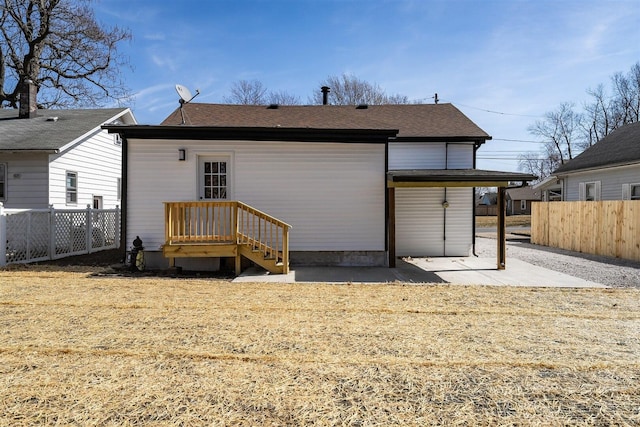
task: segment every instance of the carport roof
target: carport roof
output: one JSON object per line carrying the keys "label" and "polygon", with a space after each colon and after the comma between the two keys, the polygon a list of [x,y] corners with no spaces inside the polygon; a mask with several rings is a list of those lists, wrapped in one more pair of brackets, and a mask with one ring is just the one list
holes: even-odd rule
{"label": "carport roof", "polygon": [[415,169],[413,170],[391,170],[387,172],[387,186],[392,187],[500,187],[507,187],[510,182],[524,182],[536,180],[538,178],[531,174],[473,169]]}

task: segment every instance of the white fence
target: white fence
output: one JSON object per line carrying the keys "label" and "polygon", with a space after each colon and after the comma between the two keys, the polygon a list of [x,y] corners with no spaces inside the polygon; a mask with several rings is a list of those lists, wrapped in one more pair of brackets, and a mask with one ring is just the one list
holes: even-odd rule
{"label": "white fence", "polygon": [[120,209],[84,209],[76,210],[36,209],[5,209],[0,202],[0,242],[4,242],[4,250],[0,250],[0,266],[17,263],[27,263],[61,258],[74,255],[85,254],[107,249],[119,248],[120,239]]}

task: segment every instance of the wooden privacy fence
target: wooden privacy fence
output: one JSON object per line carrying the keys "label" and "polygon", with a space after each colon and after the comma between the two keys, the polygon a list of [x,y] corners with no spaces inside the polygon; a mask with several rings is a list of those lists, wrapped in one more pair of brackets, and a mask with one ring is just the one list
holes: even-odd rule
{"label": "wooden privacy fence", "polygon": [[640,201],[633,201],[595,201],[573,202],[536,202],[532,205],[531,228],[531,243],[586,253],[640,261]]}

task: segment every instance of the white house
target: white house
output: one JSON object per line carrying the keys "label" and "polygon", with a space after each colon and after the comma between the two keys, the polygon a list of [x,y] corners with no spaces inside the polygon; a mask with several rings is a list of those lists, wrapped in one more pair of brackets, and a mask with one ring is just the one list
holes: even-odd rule
{"label": "white house", "polygon": [[122,150],[120,136],[111,134],[101,128],[103,124],[116,124],[133,125],[137,122],[129,108],[111,108],[106,109],[50,110],[34,110],[24,115],[13,109],[0,109],[0,200],[6,208],[26,208],[37,209],[52,206],[56,208],[84,208],[88,205],[98,208],[110,209],[120,205],[121,190]]}
{"label": "white house", "polygon": [[552,175],[533,187],[537,190],[542,191],[544,201],[560,200],[565,201],[608,200],[640,200],[640,121],[620,127],[573,159],[556,169]]}
{"label": "white house", "polygon": [[[293,264],[376,265],[394,265],[396,256],[469,256],[474,242],[474,186],[506,187],[508,182],[535,179],[531,175],[475,170],[475,151],[491,137],[450,104],[358,106],[250,106],[188,103],[175,111],[159,126],[104,126],[111,132],[121,134],[126,160],[124,195],[125,233],[129,244],[138,235],[143,241],[148,265],[162,267],[178,258],[182,264],[190,257],[236,256],[236,269],[241,255],[254,260],[249,249],[229,247],[227,252],[203,246],[226,243],[231,239],[250,238],[255,250],[262,245],[257,235],[266,236],[277,221],[288,246],[286,250]],[[244,216],[245,204],[259,210],[258,216],[269,225],[254,232]],[[207,202],[242,201],[240,205],[218,203],[233,218],[222,221],[220,212],[204,211]],[[186,241],[200,244],[199,248],[183,246]],[[285,254],[276,249],[275,257],[281,261]],[[223,228],[219,233],[211,232],[214,227]]]}

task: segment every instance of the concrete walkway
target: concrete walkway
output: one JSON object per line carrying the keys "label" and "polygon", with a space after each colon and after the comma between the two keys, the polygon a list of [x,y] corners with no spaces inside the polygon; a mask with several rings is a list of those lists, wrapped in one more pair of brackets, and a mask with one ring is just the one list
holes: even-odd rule
{"label": "concrete walkway", "polygon": [[537,287],[596,288],[602,288],[606,286],[533,265],[513,258],[507,258],[506,270],[496,270],[496,258],[459,257],[428,258],[398,259],[396,268],[374,267],[311,267],[297,266],[286,275],[270,274],[259,268],[250,268],[233,282],[303,283],[446,283],[468,285],[491,285]]}

